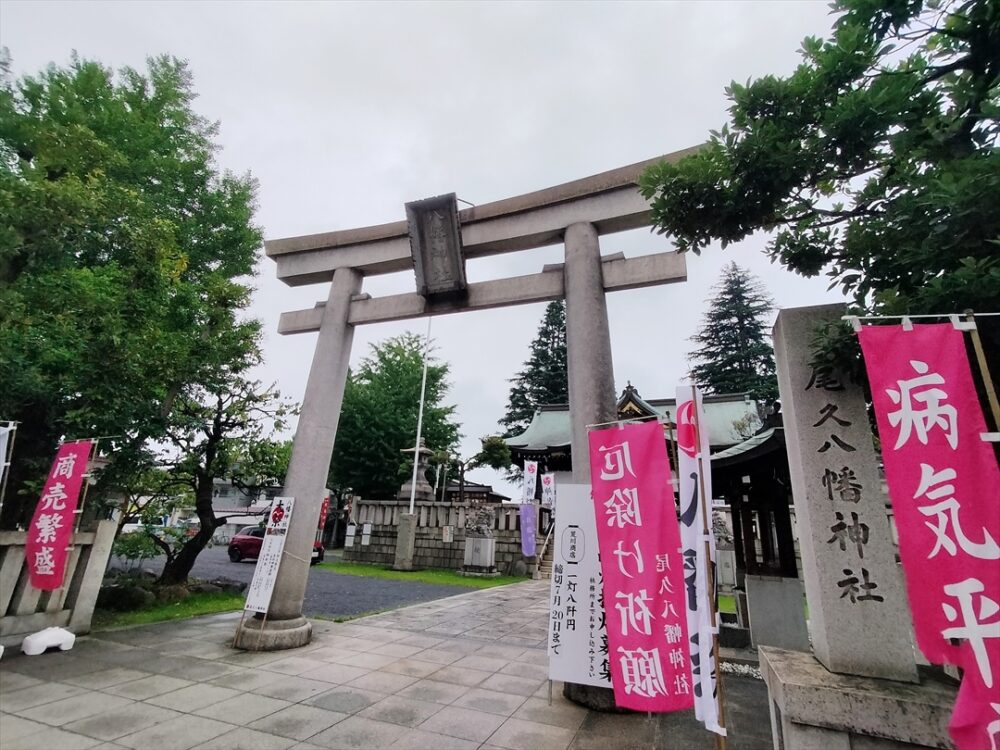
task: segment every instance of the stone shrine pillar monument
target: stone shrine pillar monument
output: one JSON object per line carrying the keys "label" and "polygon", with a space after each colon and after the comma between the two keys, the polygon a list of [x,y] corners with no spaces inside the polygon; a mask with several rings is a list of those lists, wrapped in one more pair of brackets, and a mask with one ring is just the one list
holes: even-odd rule
{"label": "stone shrine pillar monument", "polygon": [[817,327],[840,320],[847,308],[838,304],[780,310],[774,329],[774,345],[809,619],[812,653],[760,646],[760,669],[768,686],[774,747],[827,749],[949,747],[946,729],[955,692],[942,683],[919,684],[910,616],[901,571],[896,559],[873,439],[862,388],[839,373],[815,371],[810,364],[812,340]]}
{"label": "stone shrine pillar monument", "polygon": [[[319,332],[285,485],[285,493],[297,500],[267,617],[244,618],[233,646],[256,650],[276,650],[304,645],[311,638],[311,626],[301,614],[312,543],[334,444],[356,325],[567,299],[567,343],[575,478],[583,483],[589,481],[586,425],[615,419],[615,395],[605,293],[686,280],[684,256],[669,251],[628,259],[621,253],[601,257],[598,236],[651,225],[651,211],[638,189],[638,178],[647,167],[663,161],[675,162],[698,149],[691,148],[542,190],[458,211],[456,195],[450,194],[406,204],[406,221],[265,242],[266,254],[276,261],[278,278],[291,286],[332,282],[325,303],[281,314],[280,334]],[[472,283],[466,282],[465,259],[537,248],[565,242],[565,262],[522,276]],[[376,298],[362,292],[363,277],[413,269],[416,291]],[[415,528],[399,528],[411,541]],[[406,544],[400,566],[406,568]]]}

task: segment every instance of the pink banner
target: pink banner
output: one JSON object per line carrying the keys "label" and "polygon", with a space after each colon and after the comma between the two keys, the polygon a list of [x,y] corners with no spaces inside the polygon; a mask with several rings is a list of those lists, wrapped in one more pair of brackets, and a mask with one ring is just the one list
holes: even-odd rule
{"label": "pink banner", "polygon": [[918,645],[931,662],[959,664],[965,672],[950,729],[960,749],[997,747],[1000,732],[1000,543],[1000,472],[992,445],[981,438],[987,429],[973,383],[962,332],[950,324],[918,325],[907,331],[898,326],[865,326],[859,333],[868,372],[881,441],[885,471],[899,537],[900,550]]}
{"label": "pink banner", "polygon": [[68,550],[75,523],[75,512],[93,441],[86,440],[60,445],[28,530],[25,551],[25,558],[28,564],[30,585],[40,590],[51,591],[61,587],[64,579]]}
{"label": "pink banner", "polygon": [[589,432],[592,491],[597,523],[612,681],[617,706],[640,711],[663,712],[693,708],[693,696],[684,595],[685,590],[683,564],[680,553],[680,537],[663,431],[656,421]]}

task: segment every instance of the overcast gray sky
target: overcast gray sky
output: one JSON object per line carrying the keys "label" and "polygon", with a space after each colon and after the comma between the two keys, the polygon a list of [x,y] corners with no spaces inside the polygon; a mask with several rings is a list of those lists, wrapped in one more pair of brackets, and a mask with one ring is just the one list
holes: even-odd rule
{"label": "overcast gray sky", "polygon": [[[10,48],[15,74],[33,73],[51,61],[65,64],[72,50],[110,66],[143,66],[146,56],[167,53],[190,61],[201,115],[221,122],[219,164],[237,172],[251,171],[260,183],[258,220],[269,239],[402,220],[404,202],[453,191],[469,202],[484,203],[557,184],[697,144],[726,121],[725,87],[733,80],[791,72],[800,60],[796,52],[805,35],[826,36],[832,21],[826,1],[619,3],[518,3],[12,2],[0,1],[0,43]],[[722,265],[733,260],[757,274],[782,308],[842,299],[823,278],[806,280],[771,264],[763,254],[763,236],[735,246],[689,257],[687,283],[608,295],[616,382],[619,392],[629,379],[646,398],[669,397],[687,370],[686,354]],[[433,328],[438,354],[452,366],[451,401],[457,405],[466,456],[477,450],[479,437],[496,432],[513,375],[526,359],[544,304],[435,318]],[[262,256],[252,312],[265,328],[263,380],[276,381],[284,394],[301,401],[316,335],[277,336],[279,312],[306,307],[327,296],[325,286],[290,288],[275,281],[273,264]],[[540,271],[544,263],[561,262],[561,246],[472,261],[467,270],[472,281]],[[602,252],[635,255],[670,249],[668,240],[641,230],[602,238]],[[425,322],[363,326],[355,333],[353,362],[365,355],[370,343],[406,330],[424,333]],[[414,290],[412,273],[367,279],[365,289],[375,295]],[[490,470],[479,470],[471,478],[500,484]]]}

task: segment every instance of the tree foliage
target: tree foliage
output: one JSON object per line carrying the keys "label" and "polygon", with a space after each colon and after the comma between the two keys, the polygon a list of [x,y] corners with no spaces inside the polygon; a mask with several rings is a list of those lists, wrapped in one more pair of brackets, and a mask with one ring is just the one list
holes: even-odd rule
{"label": "tree foliage", "polygon": [[468,459],[463,459],[446,451],[438,451],[431,459],[432,465],[446,466],[450,473],[457,473],[459,478],[459,503],[464,505],[465,477],[466,472],[484,467],[488,467],[498,471],[510,469],[512,462],[511,451],[504,438],[495,435],[481,438],[481,446],[479,451]]}
{"label": "tree foliage", "polygon": [[718,239],[724,247],[762,229],[773,232],[767,249],[771,257],[806,277],[824,271],[864,310],[887,314],[956,312],[965,309],[1000,310],[1000,151],[997,147],[1000,124],[1000,4],[992,0],[840,0],[834,5],[839,14],[830,39],[808,38],[802,43],[802,64],[788,77],[769,76],[727,88],[731,120],[700,151],[676,164],[652,166],[640,180],[658,231],[674,237],[680,249],[698,251]]}
{"label": "tree foliage", "polygon": [[169,57],[150,59],[145,73],[127,67],[116,73],[96,63],[74,57],[67,67],[50,66],[39,74],[13,81],[5,59],[0,84],[0,383],[0,416],[21,422],[2,523],[8,526],[25,519],[59,439],[113,435],[108,481],[140,467],[145,444],[163,438],[174,402],[189,386],[212,384],[220,368],[238,369],[257,348],[258,323],[240,318],[249,301],[249,285],[262,235],[253,222],[255,182],[249,177],[220,173],[214,161],[216,126],[194,112],[191,74],[184,63]]}
{"label": "tree foliage", "polygon": [[548,303],[536,336],[531,345],[531,354],[521,370],[510,381],[512,385],[505,414],[499,423],[507,436],[516,435],[524,431],[530,422],[536,409],[543,405],[568,403],[568,385],[566,339],[565,306],[563,301],[559,300]]}
{"label": "tree foliage", "polygon": [[[341,490],[349,488],[365,499],[394,497],[412,473],[412,458],[400,451],[413,448],[417,425],[425,340],[413,334],[403,334],[372,345],[370,353],[348,377],[343,401],[329,477],[330,488]],[[453,452],[459,438],[459,428],[454,418],[455,407],[443,403],[450,384],[447,379],[449,366],[430,355],[427,377],[422,433],[426,444],[431,450]]]}
{"label": "tree foliage", "polygon": [[709,393],[737,393],[748,392],[759,402],[769,402],[777,398],[777,384],[773,348],[769,340],[767,315],[773,310],[773,302],[757,279],[750,273],[733,262],[724,267],[721,280],[714,288],[716,292],[704,317],[701,329],[691,340],[701,346],[688,356],[692,364],[689,376]]}
{"label": "tree foliage", "polygon": [[166,463],[166,473],[170,481],[185,487],[193,498],[199,528],[194,535],[173,545],[159,538],[161,547],[168,557],[159,582],[169,585],[185,582],[198,555],[211,540],[216,529],[227,521],[225,516],[217,517],[213,504],[215,479],[233,480],[252,496],[264,487],[283,483],[287,462],[285,444],[270,441],[269,432],[284,429],[286,419],[294,410],[273,387],[266,388],[259,382],[234,375],[222,378],[216,385],[194,387],[182,394],[173,410],[167,432],[173,455]]}

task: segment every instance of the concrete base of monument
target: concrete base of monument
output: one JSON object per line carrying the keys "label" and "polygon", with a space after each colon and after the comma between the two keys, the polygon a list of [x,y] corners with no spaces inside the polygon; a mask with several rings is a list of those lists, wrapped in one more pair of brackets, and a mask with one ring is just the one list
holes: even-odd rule
{"label": "concrete base of monument", "polygon": [[245,618],[238,629],[233,644],[234,648],[252,651],[275,651],[295,648],[306,645],[311,641],[312,625],[304,616],[282,620],[276,620],[253,617]]}
{"label": "concrete base of monument", "polygon": [[412,571],[414,567],[413,561],[414,557],[417,519],[416,514],[406,513],[401,513],[398,521],[396,545],[393,570],[400,571]]}
{"label": "concrete base of monument", "polygon": [[916,748],[953,748],[947,729],[958,687],[941,680],[925,679],[919,684],[831,673],[812,654],[769,647],[759,647],[760,671],[768,688],[774,748],[793,750],[912,750]]}
{"label": "concrete base of monument", "polygon": [[563,692],[564,697],[577,704],[593,710],[612,713],[632,713],[629,709],[620,708],[615,704],[614,689],[566,682],[564,683]]}

